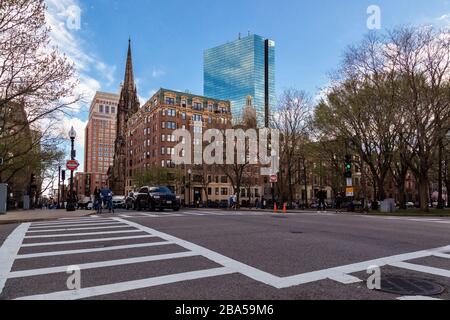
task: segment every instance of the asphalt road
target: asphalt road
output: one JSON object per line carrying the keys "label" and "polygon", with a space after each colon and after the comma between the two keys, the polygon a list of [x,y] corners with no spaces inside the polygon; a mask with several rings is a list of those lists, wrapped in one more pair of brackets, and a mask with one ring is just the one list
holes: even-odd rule
{"label": "asphalt road", "polygon": [[[381,278],[399,276],[405,279],[426,279],[445,288],[445,292],[431,298],[450,300],[450,218],[391,218],[310,213],[296,214],[279,214],[206,210],[191,210],[177,213],[169,212],[141,213],[128,211],[86,218],[74,218],[29,224],[0,226],[0,299],[183,299],[219,299],[223,300],[250,299],[274,300],[279,299],[336,299],[341,300],[418,299],[422,298],[371,290],[367,288],[368,267],[380,266]],[[80,283],[80,290],[68,290],[68,277],[74,283]],[[70,266],[81,269],[79,273],[67,272]]]}

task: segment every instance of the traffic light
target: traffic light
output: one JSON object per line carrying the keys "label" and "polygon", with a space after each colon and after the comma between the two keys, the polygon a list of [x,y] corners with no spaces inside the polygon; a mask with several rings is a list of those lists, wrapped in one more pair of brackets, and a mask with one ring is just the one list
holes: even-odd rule
{"label": "traffic light", "polygon": [[351,178],[352,176],[352,157],[350,155],[346,155],[345,160],[345,173],[344,173],[346,178]]}
{"label": "traffic light", "polygon": [[66,172],[67,171],[63,170],[61,172],[61,179],[64,181],[65,180]]}

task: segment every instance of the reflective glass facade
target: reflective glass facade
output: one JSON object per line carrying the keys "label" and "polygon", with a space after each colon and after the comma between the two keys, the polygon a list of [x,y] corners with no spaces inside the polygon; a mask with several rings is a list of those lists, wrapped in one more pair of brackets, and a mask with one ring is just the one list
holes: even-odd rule
{"label": "reflective glass facade", "polygon": [[252,35],[205,51],[204,56],[204,95],[223,100],[230,100],[233,119],[235,123],[241,119],[243,111],[246,105],[246,100],[247,96],[252,96],[254,106],[257,111],[258,122],[259,126],[265,126],[270,112],[270,108],[274,105],[276,100],[275,89],[275,42],[265,39],[257,35]]}

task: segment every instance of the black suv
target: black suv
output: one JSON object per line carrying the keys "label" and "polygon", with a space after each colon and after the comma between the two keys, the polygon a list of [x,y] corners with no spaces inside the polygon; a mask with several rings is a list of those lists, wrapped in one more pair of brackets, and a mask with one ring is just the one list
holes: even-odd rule
{"label": "black suv", "polygon": [[134,194],[136,200],[135,201],[136,210],[140,211],[143,209],[154,211],[157,209],[162,210],[166,209],[170,209],[175,211],[179,211],[181,206],[180,201],[176,196],[169,188],[165,187],[146,187],[141,188],[138,193]]}

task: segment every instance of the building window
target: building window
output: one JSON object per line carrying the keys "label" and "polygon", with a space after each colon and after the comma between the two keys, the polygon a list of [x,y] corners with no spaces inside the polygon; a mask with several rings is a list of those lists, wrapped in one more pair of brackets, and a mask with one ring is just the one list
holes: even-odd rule
{"label": "building window", "polygon": [[221,176],[221,183],[228,183],[228,177],[226,176]]}
{"label": "building window", "polygon": [[116,108],[115,107],[111,107],[111,113],[114,114],[116,113]]}
{"label": "building window", "polygon": [[172,117],[176,117],[176,110],[172,109],[168,109],[167,112],[167,116]]}
{"label": "building window", "polygon": [[165,134],[161,135],[161,141],[164,142],[166,141],[165,137],[167,136],[163,135]]}
{"label": "building window", "polygon": [[105,106],[101,105],[99,107],[99,112],[102,113],[104,112],[104,107]]}
{"label": "building window", "polygon": [[208,188],[208,195],[211,196],[212,194],[212,188]]}
{"label": "building window", "polygon": [[109,106],[105,106],[105,113],[108,114],[109,114],[110,108],[109,110]]}
{"label": "building window", "polygon": [[181,106],[184,108],[188,107],[187,106],[187,102],[184,98],[181,102]]}
{"label": "building window", "polygon": [[228,194],[228,188],[221,188],[221,195],[223,196],[227,196]]}
{"label": "building window", "polygon": [[186,114],[184,111],[182,114],[182,120],[186,120]]}
{"label": "building window", "polygon": [[165,155],[165,147],[162,147],[161,150],[161,155]]}
{"label": "building window", "polygon": [[175,99],[171,97],[166,97],[165,101],[166,103],[166,104],[170,105],[174,105],[175,103]]}
{"label": "building window", "polygon": [[215,188],[215,195],[218,196],[220,195],[219,190],[219,188]]}
{"label": "building window", "polygon": [[204,108],[203,107],[202,103],[196,102],[193,103],[193,109],[195,110],[200,111]]}
{"label": "building window", "polygon": [[202,121],[202,115],[197,114],[193,114],[192,117],[192,121],[198,121],[196,122]]}

